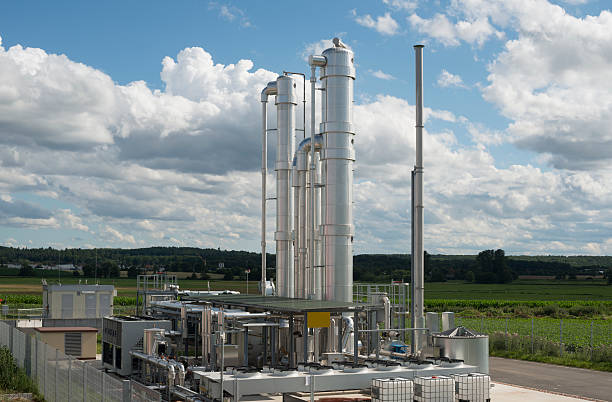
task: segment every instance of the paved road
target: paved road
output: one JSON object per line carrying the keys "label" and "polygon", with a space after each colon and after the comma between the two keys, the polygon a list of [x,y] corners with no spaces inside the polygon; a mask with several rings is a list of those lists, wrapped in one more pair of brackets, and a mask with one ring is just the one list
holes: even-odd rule
{"label": "paved road", "polygon": [[612,401],[612,373],[540,363],[494,357],[490,357],[490,374],[493,381],[522,386],[538,389],[608,401]]}

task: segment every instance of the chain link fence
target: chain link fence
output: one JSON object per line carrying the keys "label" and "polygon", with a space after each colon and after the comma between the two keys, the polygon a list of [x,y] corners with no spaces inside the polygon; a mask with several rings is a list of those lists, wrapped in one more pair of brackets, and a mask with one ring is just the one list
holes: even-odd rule
{"label": "chain link fence", "polygon": [[18,329],[10,326],[4,322],[0,322],[0,345],[7,347],[12,354],[17,365],[25,370],[28,375],[34,380],[40,393],[44,395],[45,400],[51,402],[70,402],[74,401],[93,402],[122,402],[147,400],[161,401],[160,393],[134,381],[119,379],[100,370],[90,362],[85,362],[68,355],[37,339],[22,332]]}
{"label": "chain link fence", "polygon": [[595,320],[557,318],[506,318],[484,317],[456,317],[455,323],[459,326],[463,326],[489,335],[489,341],[490,351],[504,351],[557,357],[561,356],[597,362],[612,362],[612,320],[601,319]]}

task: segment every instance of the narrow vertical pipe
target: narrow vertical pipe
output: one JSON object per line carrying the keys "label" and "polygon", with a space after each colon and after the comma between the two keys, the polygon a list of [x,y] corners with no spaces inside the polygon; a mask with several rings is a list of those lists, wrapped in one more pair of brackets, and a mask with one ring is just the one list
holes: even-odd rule
{"label": "narrow vertical pipe", "polygon": [[359,332],[359,315],[357,311],[355,311],[354,314],[354,325],[353,323],[354,333],[354,349],[353,351],[354,355],[353,357],[354,361],[354,365],[358,365],[358,354]]}
{"label": "narrow vertical pipe", "polygon": [[306,363],[308,362],[309,337],[308,330],[308,313],[306,312],[304,313],[303,334],[303,362]]}
{"label": "narrow vertical pipe", "polygon": [[302,284],[299,254],[299,229],[299,182],[297,170],[297,166],[294,166],[294,170],[292,183],[294,191],[294,225],[293,223],[294,230],[293,235],[294,261],[293,278],[294,288],[291,297],[301,298],[301,282]]}
{"label": "narrow vertical pipe", "polygon": [[315,186],[314,193],[314,208],[313,237],[314,251],[313,253],[314,257],[315,275],[315,300],[323,300],[323,285],[322,281],[323,275],[322,271],[320,238],[318,229],[320,224],[321,216],[321,198],[320,175],[320,152],[314,154],[315,158],[314,185]]}
{"label": "narrow vertical pipe", "polygon": [[[414,45],[415,55],[416,119],[415,130],[416,128],[416,163],[414,167],[414,222],[414,243],[413,256],[414,264],[413,269],[415,274],[413,284],[414,289],[413,312],[416,327],[423,327],[424,323],[424,256],[423,233],[423,215],[424,211],[423,194],[423,152],[422,148],[423,124],[423,45]],[[415,336],[415,352],[418,353],[422,348],[421,336]]]}
{"label": "narrow vertical pipe", "polygon": [[311,75],[310,79],[311,89],[311,120],[310,124],[311,138],[310,176],[311,181],[310,194],[310,246],[309,255],[311,270],[314,277],[314,300],[321,300],[320,275],[320,270],[315,259],[315,239],[316,233],[315,206],[316,200],[315,193],[316,181],[317,183],[315,169],[316,165],[315,150],[315,143],[316,103],[315,99],[316,93],[316,66],[311,66]]}
{"label": "narrow vertical pipe", "polygon": [[262,98],[262,175],[262,180],[261,221],[261,288],[262,296],[266,296],[266,205],[267,183],[267,95],[265,102]]}
{"label": "narrow vertical pipe", "polygon": [[289,318],[289,329],[288,333],[289,353],[289,357],[288,362],[290,370],[291,369],[295,368],[295,350],[294,327],[294,317],[292,313]]}

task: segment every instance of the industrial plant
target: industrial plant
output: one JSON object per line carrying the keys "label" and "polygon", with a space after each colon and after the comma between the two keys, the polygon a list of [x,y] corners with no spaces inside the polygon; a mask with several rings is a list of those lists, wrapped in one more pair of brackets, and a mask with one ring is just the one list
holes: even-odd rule
{"label": "industrial plant", "polygon": [[[336,37],[331,48],[309,57],[310,77],[310,134],[303,136],[297,127],[298,81],[295,73],[284,73],[261,90],[262,185],[261,202],[261,235],[262,273],[258,295],[246,295],[228,291],[193,291],[180,289],[173,274],[138,275],[137,313],[129,316],[112,315],[112,308],[98,304],[112,300],[112,289],[79,290],[66,287],[45,287],[45,301],[51,317],[88,318],[102,312],[102,370],[117,379],[137,382],[165,400],[203,401],[250,400],[307,401],[485,401],[489,400],[488,337],[455,325],[454,312],[424,313],[423,172],[423,45],[414,46],[416,69],[416,159],[412,176],[412,282],[380,285],[353,284],[353,184],[355,127],[353,121],[353,95],[356,76],[354,52]],[[275,280],[266,272],[266,203],[275,199]],[[267,190],[268,164],[267,141],[276,134],[276,194],[272,198]],[[267,116],[275,111],[277,124],[269,124]],[[69,290],[80,292],[76,299],[68,295]]]}

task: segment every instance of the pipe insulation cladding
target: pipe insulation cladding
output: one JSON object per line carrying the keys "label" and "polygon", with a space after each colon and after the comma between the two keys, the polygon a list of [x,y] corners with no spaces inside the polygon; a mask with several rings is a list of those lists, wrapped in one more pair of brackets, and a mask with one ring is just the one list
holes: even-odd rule
{"label": "pipe insulation cladding", "polygon": [[294,297],[293,258],[292,235],[293,201],[290,179],[292,157],[294,152],[295,132],[295,112],[297,104],[296,85],[295,80],[290,76],[280,76],[277,80],[277,93],[276,97],[277,115],[277,156],[275,168],[277,177],[276,190],[276,230],[275,234],[276,248],[276,263],[277,287],[281,296],[288,297]]}
{"label": "pipe insulation cladding", "polygon": [[353,238],[354,234],[353,219],[353,164],[355,159],[354,148],[353,103],[353,89],[355,77],[354,56],[352,51],[335,38],[334,42],[335,46],[326,50],[322,54],[327,61],[321,68],[320,79],[322,83],[324,113],[320,129],[323,136],[323,148],[321,158],[323,165],[323,183],[325,187],[324,198],[322,202],[324,210],[323,225],[323,240],[325,272],[325,299],[346,302],[353,302]]}

